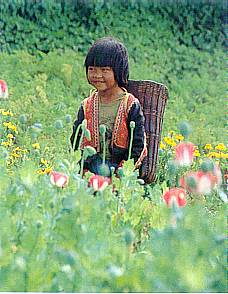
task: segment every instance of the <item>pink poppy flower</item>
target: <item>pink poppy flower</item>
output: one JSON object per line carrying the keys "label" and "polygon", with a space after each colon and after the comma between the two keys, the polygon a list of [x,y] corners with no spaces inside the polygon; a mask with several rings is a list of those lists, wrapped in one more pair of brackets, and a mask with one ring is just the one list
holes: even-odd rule
{"label": "pink poppy flower", "polygon": [[190,171],[184,176],[180,178],[180,185],[189,191],[189,192],[197,194],[210,194],[215,185],[216,181],[216,179],[214,175],[210,172],[196,171],[197,172]]}
{"label": "pink poppy flower", "polygon": [[175,199],[178,206],[181,207],[186,205],[187,204],[186,195],[186,191],[182,188],[171,188],[163,194],[163,198],[165,201],[168,207],[170,207],[172,203],[173,200]]}
{"label": "pink poppy flower", "polygon": [[175,160],[178,165],[182,166],[189,165],[192,163],[194,155],[195,148],[194,144],[193,144],[189,142],[181,142],[183,143],[179,143],[175,148]]}
{"label": "pink poppy flower", "polygon": [[62,173],[53,171],[54,172],[51,172],[50,176],[50,180],[52,184],[58,187],[62,188],[66,186],[68,184],[69,178],[68,176]]}
{"label": "pink poppy flower", "polygon": [[6,82],[4,80],[0,80],[0,98],[7,99],[8,97],[8,88]]}
{"label": "pink poppy flower", "polygon": [[110,178],[101,176],[99,175],[92,175],[89,180],[89,184],[92,188],[93,186],[94,191],[103,191],[111,182]]}

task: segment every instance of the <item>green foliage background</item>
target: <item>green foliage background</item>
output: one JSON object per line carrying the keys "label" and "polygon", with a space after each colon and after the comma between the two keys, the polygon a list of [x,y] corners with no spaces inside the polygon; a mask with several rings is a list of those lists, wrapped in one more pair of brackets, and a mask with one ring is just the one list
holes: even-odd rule
{"label": "green foliage background", "polygon": [[[224,28],[225,10],[223,1],[101,1],[55,1],[51,0],[41,1],[12,0],[0,2],[1,17],[0,26],[2,32],[0,49],[2,50],[0,68],[2,78],[8,81],[11,91],[13,88],[15,102],[23,100],[26,104],[30,103],[25,97],[29,95],[38,95],[32,83],[39,84],[39,74],[46,74],[45,88],[47,99],[45,108],[51,109],[58,103],[66,103],[62,113],[74,113],[79,105],[79,101],[88,95],[89,89],[84,72],[83,63],[86,52],[95,39],[107,35],[111,35],[118,38],[125,43],[128,49],[130,58],[130,79],[150,79],[163,83],[168,86],[170,94],[168,105],[165,113],[164,130],[175,129],[180,121],[188,120],[195,130],[192,139],[201,143],[221,141],[224,137],[225,119],[225,84],[224,47],[225,35]],[[44,120],[46,115],[30,112],[30,118]],[[29,53],[21,53],[17,50],[24,50]],[[70,64],[64,70],[64,64]],[[57,114],[53,113],[54,119]]]}
{"label": "green foliage background", "polygon": [[[33,142],[29,129],[36,122],[42,123],[42,130],[37,140],[41,146],[39,157],[46,157],[56,168],[63,168],[62,162],[68,155],[72,122],[67,124],[66,115],[70,114],[74,118],[81,100],[88,95],[90,88],[86,80],[83,64],[86,52],[95,39],[103,36],[111,35],[123,41],[130,53],[130,79],[150,79],[166,84],[169,89],[169,98],[164,117],[163,135],[172,129],[177,130],[179,122],[186,120],[193,126],[193,132],[189,140],[196,144],[224,142],[226,120],[225,115],[226,71],[224,63],[225,52],[224,48],[225,36],[224,28],[225,10],[224,1],[149,1],[124,0],[74,1],[48,0],[42,1],[10,0],[0,2],[0,78],[7,81],[10,94],[8,101],[0,100],[1,108],[12,109],[15,121],[22,113],[27,115],[26,131],[19,133],[17,140],[19,146],[30,149]],[[111,190],[92,198],[92,189],[75,177],[70,183],[68,190],[59,191],[49,183],[49,177],[38,178],[33,173],[40,158],[36,158],[34,166],[24,164],[13,180],[1,171],[0,178],[1,185],[0,226],[3,230],[0,237],[0,248],[4,254],[0,256],[0,291],[107,292],[226,292],[224,241],[224,209],[221,204],[209,213],[205,206],[213,206],[210,198],[197,199],[184,210],[184,215],[176,229],[171,226],[172,213],[161,202],[162,186],[147,187],[152,200],[142,200],[143,188],[127,177],[122,186],[127,196],[124,218],[115,213],[118,197],[110,197]],[[141,244],[134,254],[130,253],[129,238]],[[61,118],[64,128],[58,131],[54,123]],[[19,251],[12,255],[12,243],[17,245]],[[44,154],[45,146],[50,149]],[[143,232],[148,225],[148,232]]]}

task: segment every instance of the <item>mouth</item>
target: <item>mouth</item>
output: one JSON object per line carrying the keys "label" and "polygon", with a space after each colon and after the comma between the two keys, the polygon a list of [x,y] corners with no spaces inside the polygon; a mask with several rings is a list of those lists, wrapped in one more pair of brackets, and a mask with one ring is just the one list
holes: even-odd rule
{"label": "mouth", "polygon": [[90,82],[94,83],[105,83],[103,81],[93,80],[93,81]]}

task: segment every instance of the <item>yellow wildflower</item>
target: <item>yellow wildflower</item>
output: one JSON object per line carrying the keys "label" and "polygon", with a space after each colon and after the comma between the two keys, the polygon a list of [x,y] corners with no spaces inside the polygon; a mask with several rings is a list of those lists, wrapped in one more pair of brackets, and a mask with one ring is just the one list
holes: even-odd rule
{"label": "yellow wildflower", "polygon": [[41,174],[39,175],[45,174],[44,170],[40,169],[38,171],[37,169],[37,174]]}
{"label": "yellow wildflower", "polygon": [[172,130],[170,130],[169,134],[171,137],[175,135],[175,132]]}
{"label": "yellow wildflower", "polygon": [[52,167],[48,167],[46,168],[37,170],[37,174],[44,175],[44,174],[48,174],[53,170]]}
{"label": "yellow wildflower", "polygon": [[5,141],[0,144],[3,146],[8,147],[12,145],[12,142],[8,141]]}
{"label": "yellow wildflower", "polygon": [[13,157],[10,156],[7,160],[6,162],[7,166],[13,165],[14,163],[14,161]]}
{"label": "yellow wildflower", "polygon": [[40,163],[44,165],[48,165],[48,161],[42,158],[41,157]]}
{"label": "yellow wildflower", "polygon": [[25,153],[29,153],[30,152],[26,149],[21,149],[21,152]]}
{"label": "yellow wildflower", "polygon": [[164,137],[164,142],[168,145],[172,146],[172,147],[176,146],[176,144],[174,140],[172,138],[168,137]]}
{"label": "yellow wildflower", "polygon": [[165,144],[161,142],[160,145],[160,149],[165,149],[166,147],[166,145]]}
{"label": "yellow wildflower", "polygon": [[175,139],[179,141],[183,141],[184,140],[184,136],[180,135],[182,134],[177,134],[176,136],[175,134]]}
{"label": "yellow wildflower", "polygon": [[201,155],[198,149],[195,149],[194,153],[192,154],[196,157],[200,157]]}
{"label": "yellow wildflower", "polygon": [[13,116],[12,112],[10,111],[6,111],[2,110],[1,112],[3,116]]}
{"label": "yellow wildflower", "polygon": [[18,133],[17,128],[17,127],[10,122],[4,122],[3,125],[7,127],[7,128],[12,130],[16,133]]}
{"label": "yellow wildflower", "polygon": [[16,158],[20,158],[21,156],[21,155],[15,152],[12,152],[11,155],[12,156]]}
{"label": "yellow wildflower", "polygon": [[228,153],[225,153],[221,152],[220,155],[221,158],[226,159],[228,158]]}
{"label": "yellow wildflower", "polygon": [[226,146],[222,143],[219,143],[216,147],[215,145],[215,149],[219,151],[225,151],[226,150]]}
{"label": "yellow wildflower", "polygon": [[213,148],[211,144],[206,144],[204,147],[205,150],[212,150]]}
{"label": "yellow wildflower", "polygon": [[35,149],[40,149],[40,144],[39,143],[35,143],[31,145],[33,146],[32,147]]}
{"label": "yellow wildflower", "polygon": [[53,168],[51,167],[47,167],[45,170],[46,174],[50,174],[48,173],[52,172]]}
{"label": "yellow wildflower", "polygon": [[220,158],[220,154],[216,152],[212,151],[214,152],[209,152],[207,155],[208,157],[213,158]]}
{"label": "yellow wildflower", "polygon": [[8,134],[7,137],[9,139],[13,139],[15,137],[11,134]]}
{"label": "yellow wildflower", "polygon": [[21,151],[22,149],[18,146],[12,151]]}

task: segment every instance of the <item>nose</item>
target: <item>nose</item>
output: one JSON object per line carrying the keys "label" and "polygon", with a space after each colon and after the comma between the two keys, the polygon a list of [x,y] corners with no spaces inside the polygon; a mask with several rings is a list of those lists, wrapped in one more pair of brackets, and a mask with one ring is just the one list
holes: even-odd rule
{"label": "nose", "polygon": [[96,69],[94,73],[94,76],[97,78],[102,78],[103,74],[102,76],[102,72],[101,69]]}

